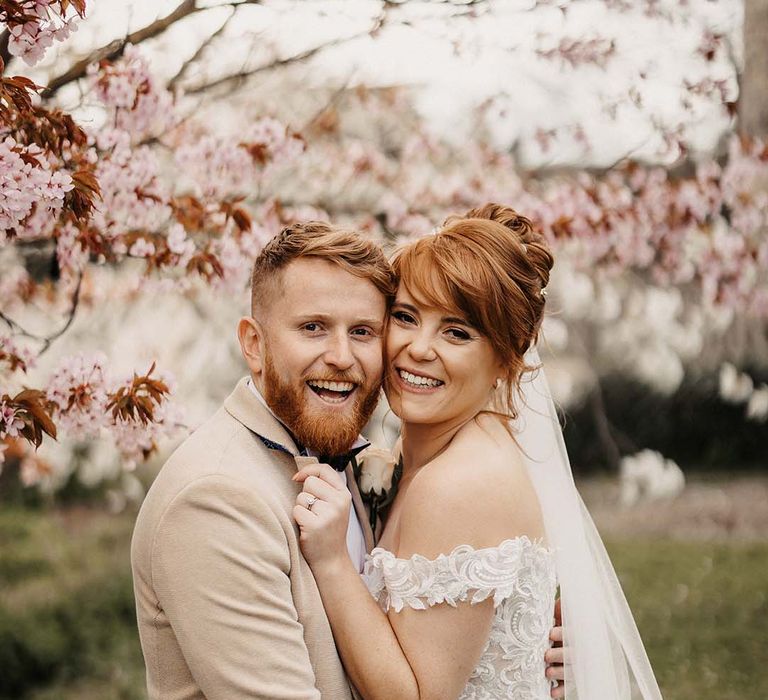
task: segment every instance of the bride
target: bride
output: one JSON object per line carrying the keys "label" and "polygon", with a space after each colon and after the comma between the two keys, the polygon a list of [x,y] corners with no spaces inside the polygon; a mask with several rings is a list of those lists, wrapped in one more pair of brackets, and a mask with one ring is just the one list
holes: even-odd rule
{"label": "bride", "polygon": [[304,484],[293,513],[300,528],[302,550],[313,571],[343,662],[356,688],[365,699],[511,698],[533,700],[562,696],[563,687],[552,689],[544,669],[557,586],[561,600],[566,661],[564,673],[567,698],[582,700],[661,699],[635,624],[602,543],[575,489],[558,422],[535,347],[544,312],[547,284],[554,257],[528,220],[507,207],[490,204],[449,220],[437,233],[402,247],[392,260],[400,285],[390,312],[386,343],[385,388],[390,406],[402,421],[402,474],[378,546],[369,554],[362,579],[349,558],[346,542],[350,496],[339,473],[322,465],[309,465],[294,477]]}

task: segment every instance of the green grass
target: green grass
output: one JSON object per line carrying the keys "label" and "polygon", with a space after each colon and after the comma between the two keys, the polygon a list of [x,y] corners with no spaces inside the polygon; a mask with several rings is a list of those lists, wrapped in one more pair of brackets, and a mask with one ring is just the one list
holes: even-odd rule
{"label": "green grass", "polygon": [[[136,632],[128,556],[133,514],[115,516],[89,510],[51,512],[8,509],[0,513],[0,698],[43,700],[139,700],[145,698],[143,668]],[[768,601],[766,590],[768,543],[730,544],[634,540],[607,543],[633,609],[666,700],[737,700],[768,695],[768,680],[760,664],[768,647]]]}
{"label": "green grass", "polygon": [[768,678],[763,672],[761,660],[765,659],[768,640],[768,542],[727,544],[662,541],[609,542],[609,550],[632,608],[666,700],[741,700],[745,697],[764,697],[768,692]]}
{"label": "green grass", "polygon": [[139,700],[144,697],[142,660],[135,629],[135,619],[128,553],[133,515],[116,516],[81,509],[60,513],[6,509],[0,513],[0,692],[0,698],[48,700],[71,698]]}

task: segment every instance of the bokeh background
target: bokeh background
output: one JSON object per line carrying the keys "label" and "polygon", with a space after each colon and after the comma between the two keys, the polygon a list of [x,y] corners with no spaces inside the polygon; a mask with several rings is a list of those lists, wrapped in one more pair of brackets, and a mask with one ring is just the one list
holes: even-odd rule
{"label": "bokeh background", "polygon": [[[86,3],[0,1],[0,54],[5,64],[0,102],[0,627],[0,698],[146,698],[130,581],[129,544],[135,514],[164,457],[221,402],[244,371],[233,329],[247,309],[249,265],[264,243],[289,221],[317,218],[355,227],[387,246],[429,233],[447,216],[492,200],[510,205],[530,217],[549,239],[556,255],[542,345],[578,482],[618,571],[667,700],[738,700],[768,692],[763,666],[768,642],[768,51],[767,0],[358,0],[354,2],[259,0],[93,0]],[[16,76],[26,76],[40,86],[28,106],[12,99]],[[372,438],[386,445],[396,428],[382,410],[369,427]]]}

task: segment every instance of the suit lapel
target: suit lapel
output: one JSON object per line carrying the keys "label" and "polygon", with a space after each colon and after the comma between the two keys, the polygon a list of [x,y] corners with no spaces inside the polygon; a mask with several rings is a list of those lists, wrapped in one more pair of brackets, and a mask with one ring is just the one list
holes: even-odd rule
{"label": "suit lapel", "polygon": [[299,454],[299,450],[288,430],[283,426],[259,400],[248,385],[248,376],[240,380],[233,391],[224,403],[225,409],[237,420],[250,430],[279,449],[295,457]]}
{"label": "suit lapel", "polygon": [[[297,470],[305,466],[318,462],[316,457],[299,455],[299,450],[290,434],[285,428],[258,399],[248,385],[248,377],[241,379],[224,404],[225,409],[237,420],[263,440],[274,444],[276,449],[280,449],[293,456]],[[351,463],[345,472],[354,507],[363,532],[367,551],[370,552],[374,545],[374,535],[370,525],[368,516],[359,491]]]}

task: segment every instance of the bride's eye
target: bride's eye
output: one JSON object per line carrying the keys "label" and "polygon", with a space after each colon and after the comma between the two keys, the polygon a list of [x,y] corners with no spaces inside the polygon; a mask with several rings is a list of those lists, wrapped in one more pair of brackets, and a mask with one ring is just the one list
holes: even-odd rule
{"label": "bride's eye", "polygon": [[471,337],[469,333],[459,328],[450,328],[445,331],[452,339],[465,341],[470,339]]}
{"label": "bride's eye", "polygon": [[415,320],[412,315],[404,311],[396,311],[392,313],[392,317],[401,322],[406,324],[415,323]]}

